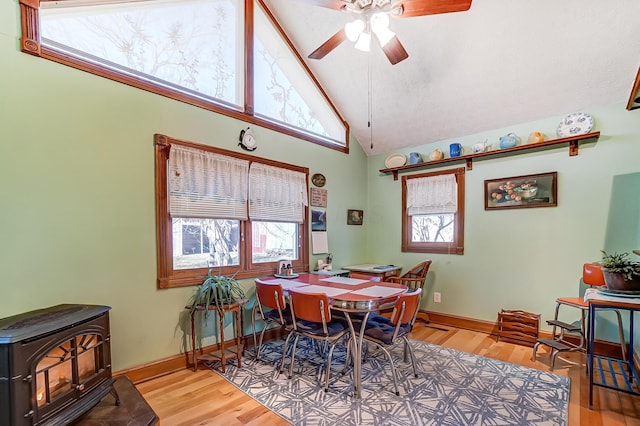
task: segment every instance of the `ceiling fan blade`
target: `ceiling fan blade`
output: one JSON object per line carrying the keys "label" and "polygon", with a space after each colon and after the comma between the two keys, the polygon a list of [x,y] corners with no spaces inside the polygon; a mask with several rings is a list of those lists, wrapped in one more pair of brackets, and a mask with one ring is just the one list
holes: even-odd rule
{"label": "ceiling fan blade", "polygon": [[405,0],[403,1],[398,1],[391,6],[391,10],[401,6],[402,8],[402,14],[399,15],[391,14],[393,17],[404,18],[419,16],[465,11],[471,7],[472,0]]}
{"label": "ceiling fan blade", "polygon": [[381,48],[393,66],[394,65],[408,58],[408,54],[399,40],[397,36],[395,36]]}
{"label": "ceiling fan blade", "polygon": [[321,59],[329,53],[345,40],[346,40],[346,33],[343,27],[341,30],[340,30],[332,36],[314,51],[308,55],[308,58],[313,59]]}
{"label": "ceiling fan blade", "polygon": [[336,10],[340,10],[345,7],[346,3],[341,0],[296,0],[300,3],[304,3],[317,6],[322,7],[328,8]]}

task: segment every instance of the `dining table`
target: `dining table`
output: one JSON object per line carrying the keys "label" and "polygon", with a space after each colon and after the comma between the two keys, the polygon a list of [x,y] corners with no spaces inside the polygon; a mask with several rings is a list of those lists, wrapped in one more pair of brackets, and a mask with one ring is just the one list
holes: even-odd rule
{"label": "dining table", "polygon": [[[329,298],[331,311],[342,312],[347,321],[352,338],[351,338],[353,354],[353,394],[356,399],[361,399],[362,375],[362,357],[364,338],[363,338],[367,320],[372,313],[392,306],[399,295],[407,291],[408,287],[397,283],[336,276],[327,277],[321,275],[304,273],[285,278],[275,277],[271,280],[266,278],[262,281],[269,282],[278,282],[286,293],[288,289],[295,288],[297,292],[324,293]],[[354,328],[354,319],[357,315],[360,328],[357,332]]]}

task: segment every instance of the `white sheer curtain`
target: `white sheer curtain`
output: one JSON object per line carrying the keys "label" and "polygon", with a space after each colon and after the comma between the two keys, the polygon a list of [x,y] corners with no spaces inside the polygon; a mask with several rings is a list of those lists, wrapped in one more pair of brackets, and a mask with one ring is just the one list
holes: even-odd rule
{"label": "white sheer curtain", "polygon": [[218,218],[247,220],[248,171],[249,167],[248,161],[179,145],[172,145],[169,158],[169,208],[171,217]]}
{"label": "white sheer curtain", "polygon": [[407,179],[406,183],[407,189],[407,193],[406,206],[408,215],[443,214],[456,213],[457,209],[457,182],[454,174],[447,174],[421,178]]}
{"label": "white sheer curtain", "polygon": [[304,223],[304,209],[308,204],[306,177],[304,173],[258,163],[251,163],[249,175],[249,215],[251,220]]}

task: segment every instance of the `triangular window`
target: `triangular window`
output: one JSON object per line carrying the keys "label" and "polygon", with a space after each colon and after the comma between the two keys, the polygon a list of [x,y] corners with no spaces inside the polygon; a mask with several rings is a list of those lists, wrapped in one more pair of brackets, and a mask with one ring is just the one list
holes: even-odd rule
{"label": "triangular window", "polygon": [[344,140],[345,128],[340,118],[328,103],[287,45],[259,6],[255,9],[254,22],[254,104],[255,114],[281,124],[324,139],[330,142]]}
{"label": "triangular window", "polygon": [[[296,53],[291,50],[269,18],[255,0],[40,0],[39,4],[29,0],[20,0],[23,26],[22,49],[26,52],[50,59],[102,76],[261,126],[347,152],[348,127],[335,108],[320,89]],[[245,34],[254,34],[254,40],[245,40]]]}

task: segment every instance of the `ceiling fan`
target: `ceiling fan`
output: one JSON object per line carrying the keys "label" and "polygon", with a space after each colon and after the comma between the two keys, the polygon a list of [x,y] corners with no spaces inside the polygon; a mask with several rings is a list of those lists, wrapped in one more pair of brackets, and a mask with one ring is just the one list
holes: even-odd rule
{"label": "ceiling fan", "polygon": [[384,0],[298,0],[311,4],[332,9],[351,13],[356,18],[337,32],[308,56],[311,59],[321,59],[347,39],[354,42],[357,49],[367,51],[369,50],[372,34],[376,38],[382,49],[393,66],[407,58],[408,54],[395,34],[389,28],[390,18],[405,18],[429,15],[465,11],[470,8],[472,0],[406,0],[402,1]]}

